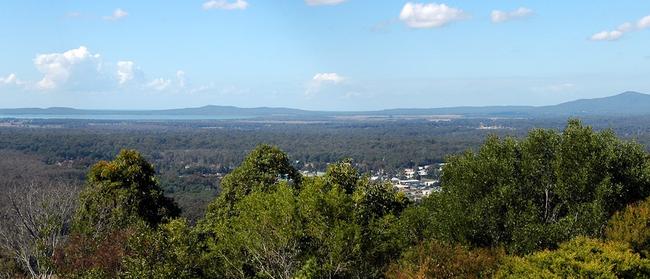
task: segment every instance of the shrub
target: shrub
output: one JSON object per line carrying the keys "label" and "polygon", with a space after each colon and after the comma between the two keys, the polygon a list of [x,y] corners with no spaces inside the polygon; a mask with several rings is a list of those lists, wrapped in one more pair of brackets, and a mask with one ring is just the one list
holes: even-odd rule
{"label": "shrub", "polygon": [[627,206],[625,210],[618,212],[612,217],[606,230],[606,235],[607,239],[629,243],[636,252],[647,258],[650,253],[650,199],[647,199],[640,203]]}
{"label": "shrub", "polygon": [[639,254],[634,253],[627,243],[613,241],[605,242],[584,237],[578,237],[568,242],[563,244],[556,251],[541,251],[525,257],[506,257],[503,264],[498,271],[495,278],[646,278],[650,277],[650,260],[641,258]]}
{"label": "shrub", "polygon": [[496,271],[499,258],[503,255],[503,251],[499,250],[480,248],[471,250],[461,246],[445,244],[435,241],[427,241],[406,251],[403,255],[399,262],[391,265],[386,275],[387,278],[400,279],[429,278],[485,278],[489,277]]}

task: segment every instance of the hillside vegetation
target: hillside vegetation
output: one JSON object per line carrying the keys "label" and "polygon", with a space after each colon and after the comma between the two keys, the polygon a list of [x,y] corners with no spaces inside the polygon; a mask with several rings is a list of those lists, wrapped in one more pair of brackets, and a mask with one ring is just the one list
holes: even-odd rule
{"label": "hillside vegetation", "polygon": [[152,165],[136,150],[123,150],[113,160],[96,163],[89,171],[85,185],[73,199],[61,199],[61,187],[18,188],[4,198],[0,231],[0,272],[6,277],[111,278],[523,278],[650,278],[650,230],[648,223],[650,216],[650,158],[641,145],[619,139],[610,131],[597,132],[575,120],[570,120],[563,131],[535,129],[522,139],[489,137],[479,149],[448,157],[442,175],[442,189],[419,203],[412,203],[389,184],[372,181],[357,170],[348,159],[329,166],[322,177],[302,177],[285,153],[275,146],[260,145],[220,182],[221,192],[209,205],[203,217],[193,223],[181,217],[175,201],[164,196]]}

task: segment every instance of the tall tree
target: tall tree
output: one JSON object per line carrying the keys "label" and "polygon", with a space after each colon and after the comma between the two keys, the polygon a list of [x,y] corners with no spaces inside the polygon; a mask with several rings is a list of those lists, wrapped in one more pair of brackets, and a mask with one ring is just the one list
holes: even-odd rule
{"label": "tall tree", "polygon": [[75,232],[95,236],[125,228],[141,221],[150,226],[155,227],[167,218],[176,217],[180,212],[173,200],[164,196],[163,192],[157,181],[154,168],[141,154],[134,150],[122,150],[113,161],[101,161],[93,166],[87,176],[87,184],[80,196],[79,204],[73,223]]}
{"label": "tall tree", "polygon": [[277,182],[281,180],[287,180],[295,187],[299,186],[301,179],[300,173],[292,166],[287,155],[278,148],[270,145],[262,144],[253,149],[244,160],[241,165],[223,178],[220,184],[220,194],[208,207],[206,214],[206,219],[215,219],[222,218],[234,215],[234,205],[244,197],[252,192],[261,192],[273,190]]}
{"label": "tall tree", "polygon": [[124,260],[128,253],[128,241],[143,230],[152,230],[179,214],[179,209],[173,201],[165,196],[156,179],[154,167],[139,153],[133,150],[122,150],[113,161],[101,161],[93,166],[87,175],[87,184],[80,195],[79,204],[72,223],[72,234],[65,246],[58,251],[55,260],[59,273],[65,277],[117,277],[123,268]]}
{"label": "tall tree", "polygon": [[614,212],[621,209],[627,204],[647,197],[650,193],[650,167],[646,153],[640,145],[619,140],[611,131],[595,132],[589,127],[585,127],[577,120],[570,120],[562,133],[549,130],[532,130],[524,140],[489,138],[477,153],[469,151],[461,155],[450,157],[442,175],[442,193],[435,198],[438,202],[434,217],[443,223],[442,228],[452,240],[464,242],[477,246],[507,246],[511,252],[525,253],[544,248],[550,248],[577,235],[602,236],[607,221]]}

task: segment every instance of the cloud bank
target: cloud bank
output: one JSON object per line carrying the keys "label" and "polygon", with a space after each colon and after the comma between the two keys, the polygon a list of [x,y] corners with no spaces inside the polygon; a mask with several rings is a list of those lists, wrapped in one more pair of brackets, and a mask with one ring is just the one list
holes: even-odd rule
{"label": "cloud bank", "polygon": [[168,78],[163,77],[147,78],[146,74],[134,61],[126,60],[121,60],[114,63],[105,63],[100,54],[94,53],[84,46],[58,53],[37,54],[33,60],[34,68],[43,75],[36,81],[21,81],[14,72],[6,76],[0,76],[0,86],[16,86],[20,89],[30,91],[53,91],[57,92],[70,91],[95,92],[107,92],[120,91],[126,89],[162,91],[178,91],[185,90],[188,82],[185,72],[181,70],[176,71],[175,76]]}

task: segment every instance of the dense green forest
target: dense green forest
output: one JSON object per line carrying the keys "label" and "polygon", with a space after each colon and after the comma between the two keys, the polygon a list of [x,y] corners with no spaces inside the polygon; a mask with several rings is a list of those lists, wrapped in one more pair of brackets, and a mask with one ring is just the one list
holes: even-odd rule
{"label": "dense green forest", "polygon": [[[650,158],[642,145],[621,138],[612,130],[597,131],[577,120],[570,120],[560,132],[555,129],[533,129],[525,135],[488,136],[478,148],[457,147],[467,150],[446,158],[441,180],[441,189],[419,203],[411,202],[389,184],[371,181],[355,160],[345,159],[328,165],[324,177],[303,177],[298,171],[294,157],[274,145],[259,144],[219,182],[219,194],[210,200],[205,213],[192,222],[181,215],[182,209],[174,199],[165,195],[159,175],[148,158],[155,158],[151,153],[125,149],[113,158],[94,163],[88,172],[83,186],[75,186],[77,170],[70,167],[68,175],[50,181],[50,167],[42,167],[37,173],[45,179],[28,182],[29,173],[13,176],[2,200],[0,271],[4,277],[116,278],[510,278],[650,278],[650,199]],[[148,151],[166,144],[145,142]],[[22,135],[12,134],[1,138],[9,143]],[[27,163],[43,157],[19,157]],[[63,138],[75,139],[74,133]],[[101,136],[92,140],[102,143]]]}
{"label": "dense green forest", "polygon": [[[182,216],[188,218],[192,223],[201,218],[207,205],[218,194],[220,180],[240,164],[248,153],[259,144],[269,144],[280,147],[290,157],[292,166],[301,170],[325,171],[329,164],[349,158],[356,169],[365,174],[381,171],[389,175],[401,172],[402,168],[441,162],[449,155],[460,153],[468,149],[477,149],[485,138],[492,134],[522,138],[531,128],[563,129],[567,119],[553,118],[529,119],[499,119],[461,118],[448,121],[413,120],[349,121],[124,121],[40,119],[28,120],[3,120],[20,127],[1,127],[0,134],[0,185],[11,185],[16,178],[20,181],[61,180],[75,184],[84,184],[87,169],[99,160],[110,160],[122,149],[134,149],[139,151],[156,167],[157,177],[166,195],[174,198],[182,210]],[[650,146],[650,131],[647,117],[621,117],[599,118],[583,118],[585,123],[599,130],[611,128],[618,136]],[[478,129],[482,125],[498,129]]]}

